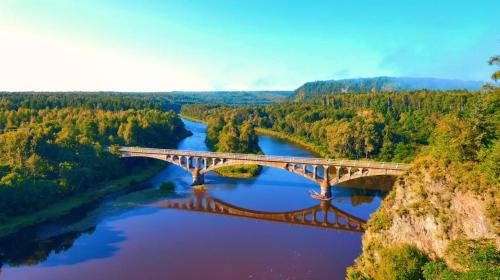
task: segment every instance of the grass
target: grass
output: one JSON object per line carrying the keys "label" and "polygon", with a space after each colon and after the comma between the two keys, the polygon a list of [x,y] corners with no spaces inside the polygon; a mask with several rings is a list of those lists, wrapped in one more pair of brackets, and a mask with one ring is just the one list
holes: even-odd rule
{"label": "grass", "polygon": [[236,178],[251,178],[257,176],[260,172],[262,168],[258,165],[237,165],[233,166],[221,167],[214,170],[214,172],[220,175],[225,177]]}
{"label": "grass", "polygon": [[155,162],[143,168],[143,170],[127,176],[122,177],[118,179],[104,182],[93,188],[83,193],[76,194],[61,201],[45,209],[29,214],[7,219],[4,223],[0,225],[0,238],[18,231],[23,228],[47,221],[52,220],[70,213],[74,209],[101,199],[110,194],[124,190],[145,181],[160,171],[166,165],[162,162]]}

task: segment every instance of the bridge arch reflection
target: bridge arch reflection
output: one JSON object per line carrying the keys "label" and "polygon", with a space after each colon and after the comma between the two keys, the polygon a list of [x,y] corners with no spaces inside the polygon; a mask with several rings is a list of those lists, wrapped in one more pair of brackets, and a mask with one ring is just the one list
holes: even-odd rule
{"label": "bridge arch reflection", "polygon": [[219,215],[232,216],[279,222],[331,229],[355,232],[364,232],[366,225],[366,221],[348,213],[332,205],[330,201],[321,201],[318,205],[299,210],[282,212],[274,212],[260,211],[243,208],[223,201],[214,197],[205,195],[205,192],[196,192],[194,196],[188,199],[182,200],[170,200],[157,203],[156,207],[173,208],[188,211],[209,213]]}

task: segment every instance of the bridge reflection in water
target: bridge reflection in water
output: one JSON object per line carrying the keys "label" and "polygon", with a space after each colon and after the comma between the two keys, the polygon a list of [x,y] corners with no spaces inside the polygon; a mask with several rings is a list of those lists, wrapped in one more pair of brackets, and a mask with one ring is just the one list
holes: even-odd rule
{"label": "bridge reflection in water", "polygon": [[330,201],[321,201],[319,205],[300,210],[284,212],[275,212],[257,211],[243,208],[233,205],[210,196],[206,196],[204,192],[197,191],[194,196],[186,200],[173,200],[163,201],[156,204],[157,207],[174,208],[189,211],[210,213],[220,215],[232,216],[287,223],[338,230],[342,230],[356,232],[364,232],[366,225],[366,221],[345,212],[332,205]]}

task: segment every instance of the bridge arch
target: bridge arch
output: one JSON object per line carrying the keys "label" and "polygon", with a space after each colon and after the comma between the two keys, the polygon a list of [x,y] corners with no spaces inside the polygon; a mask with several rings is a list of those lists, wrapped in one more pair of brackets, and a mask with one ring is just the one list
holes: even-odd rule
{"label": "bridge arch", "polygon": [[194,196],[185,200],[173,200],[161,201],[155,205],[159,207],[172,208],[188,211],[202,212],[219,215],[233,216],[294,224],[318,227],[356,232],[363,232],[366,227],[366,221],[339,209],[334,206],[328,201],[321,201],[320,204],[305,209],[283,212],[272,212],[252,210],[240,207],[210,196],[206,196],[204,192],[195,192]]}
{"label": "bridge arch", "polygon": [[193,185],[204,184],[204,175],[209,172],[221,167],[240,165],[249,165],[254,164],[262,166],[267,166],[282,169],[300,175],[320,185],[322,194],[328,196],[331,194],[331,186],[351,180],[364,177],[387,175],[399,175],[407,171],[410,165],[402,164],[382,163],[363,161],[356,161],[344,160],[338,161],[326,159],[271,156],[243,154],[188,151],[164,149],[141,148],[121,147],[119,150],[122,157],[144,157],[162,160],[176,165],[186,170],[191,173],[193,180]]}

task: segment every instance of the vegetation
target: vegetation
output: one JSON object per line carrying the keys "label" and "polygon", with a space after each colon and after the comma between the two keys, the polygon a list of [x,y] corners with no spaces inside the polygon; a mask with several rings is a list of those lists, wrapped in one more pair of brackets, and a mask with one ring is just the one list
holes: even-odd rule
{"label": "vegetation", "polygon": [[[247,115],[240,114],[241,110],[236,108],[232,108],[227,106],[203,105],[184,105],[181,112],[183,116],[197,120],[202,120],[207,123],[206,140],[207,145],[213,150],[220,152],[245,153],[262,153],[258,144],[258,138],[253,124],[247,120]],[[238,178],[248,178],[256,176],[260,172],[261,167],[257,165],[238,165],[219,168],[214,171],[222,176]]]}
{"label": "vegetation", "polygon": [[[413,170],[398,180],[393,190],[384,200],[383,204],[370,220],[363,242],[363,253],[348,273],[348,279],[499,279],[499,267],[498,234],[500,230],[499,194],[500,162],[500,111],[500,88],[489,86],[479,93],[463,90],[438,91],[423,90],[377,93],[348,93],[329,95],[303,102],[233,108],[225,106],[199,105],[183,107],[183,113],[198,118],[209,120],[208,143],[218,148],[220,134],[228,116],[233,122],[256,127],[260,131],[281,136],[306,145],[324,156],[340,158],[369,158],[383,161],[414,162]],[[498,65],[498,58],[493,58],[489,64]],[[238,148],[236,144],[222,147]]]}
{"label": "vegetation", "polygon": [[251,178],[256,176],[260,173],[261,169],[260,166],[256,165],[239,165],[235,166],[219,167],[213,171],[220,175],[225,177],[236,178]]}
{"label": "vegetation", "polygon": [[175,183],[171,182],[172,181],[168,181],[166,182],[162,182],[160,185],[160,190],[165,191],[166,191],[170,192],[175,190]]}
{"label": "vegetation", "polygon": [[499,133],[500,129],[500,89],[489,86],[486,92],[472,94],[459,110],[449,112],[436,120],[436,124],[429,136],[429,144],[421,149],[410,172],[399,179],[390,195],[385,198],[382,205],[369,221],[367,230],[363,239],[363,253],[348,271],[348,279],[396,279],[402,272],[393,263],[405,254],[404,243],[411,244],[418,253],[429,257],[426,261],[400,263],[401,266],[414,267],[411,279],[498,279],[500,275],[500,256],[498,234],[500,230],[500,215],[498,209],[500,199],[498,186],[500,175]]}
{"label": "vegetation", "polygon": [[372,158],[382,161],[411,162],[424,146],[428,146],[431,134],[439,120],[446,114],[463,115],[466,107],[476,100],[481,98],[482,93],[462,91],[412,91],[402,92],[371,94],[367,93],[330,95],[316,100],[299,103],[288,103],[271,105],[233,108],[224,106],[202,105],[183,106],[182,112],[186,115],[211,121],[207,138],[209,144],[215,145],[220,130],[226,122],[222,115],[230,116],[237,123],[248,123],[265,132],[273,132],[299,143],[304,143],[319,154],[328,157],[357,159],[362,158]]}
{"label": "vegetation", "polygon": [[348,93],[371,92],[386,92],[410,90],[419,90],[423,89],[432,90],[442,90],[461,89],[476,90],[480,89],[482,82],[466,81],[440,79],[426,78],[408,78],[386,77],[375,77],[371,78],[347,79],[323,81],[309,82],[296,89],[290,99],[296,101],[302,101],[317,98],[329,94]]}
{"label": "vegetation", "polygon": [[[95,187],[103,181],[115,179],[122,176],[134,166],[146,162],[141,160],[121,162],[109,147],[120,145],[141,145],[157,147],[174,147],[179,140],[188,135],[182,122],[173,111],[164,112],[157,109],[158,103],[117,97],[93,97],[69,95],[37,96],[33,95],[23,99],[15,95],[1,95],[0,100],[0,128],[5,130],[0,136],[0,220],[6,223],[15,217],[38,211],[65,199],[91,190],[99,192]],[[129,108],[142,108],[133,110]]]}

